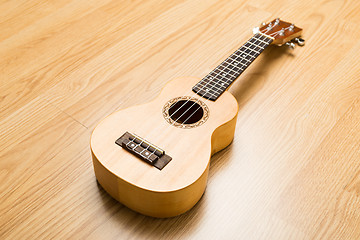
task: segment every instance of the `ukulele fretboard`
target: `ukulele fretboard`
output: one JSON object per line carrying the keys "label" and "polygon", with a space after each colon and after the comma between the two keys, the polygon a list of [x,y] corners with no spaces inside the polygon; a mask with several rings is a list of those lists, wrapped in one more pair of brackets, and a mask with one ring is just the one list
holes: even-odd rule
{"label": "ukulele fretboard", "polygon": [[273,39],[262,34],[257,33],[242,46],[238,49],[194,86],[192,90],[199,95],[207,99],[214,101],[229,87],[250,64],[256,59],[267,46],[269,46]]}

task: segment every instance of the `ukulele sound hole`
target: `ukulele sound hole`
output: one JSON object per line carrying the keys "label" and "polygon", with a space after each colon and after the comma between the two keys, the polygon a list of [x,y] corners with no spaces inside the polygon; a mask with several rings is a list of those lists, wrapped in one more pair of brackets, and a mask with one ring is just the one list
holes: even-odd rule
{"label": "ukulele sound hole", "polygon": [[171,105],[168,111],[169,111],[169,115],[172,120],[180,124],[191,124],[195,123],[199,121],[203,118],[204,112],[203,108],[196,102],[188,100],[180,100]]}
{"label": "ukulele sound hole", "polygon": [[174,98],[168,101],[164,106],[162,110],[162,114],[165,120],[171,125],[175,127],[187,129],[197,127],[205,123],[209,117],[209,109],[205,103],[199,99],[193,97],[187,96],[180,97]]}

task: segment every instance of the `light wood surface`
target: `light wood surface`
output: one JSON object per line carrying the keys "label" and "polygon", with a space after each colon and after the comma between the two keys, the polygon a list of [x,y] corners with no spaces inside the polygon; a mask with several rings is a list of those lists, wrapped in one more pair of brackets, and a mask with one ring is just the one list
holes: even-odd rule
{"label": "light wood surface", "polygon": [[[25,1],[21,0],[0,2],[0,59],[1,63],[0,80],[0,239],[65,239],[300,239],[360,239],[360,208],[360,64],[358,60],[360,49],[360,1],[284,1],[280,0],[196,1]],[[207,189],[203,197],[193,209],[181,216],[169,219],[157,219],[143,216],[128,209],[110,197],[96,182],[92,164],[89,142],[91,131],[102,118],[119,109],[150,101],[168,81],[174,78],[184,76],[202,77],[251,36],[251,28],[266,20],[270,20],[278,16],[303,28],[307,46],[293,50],[273,47],[267,49],[233,85],[230,90],[238,101],[240,106],[233,143],[211,159]]]}

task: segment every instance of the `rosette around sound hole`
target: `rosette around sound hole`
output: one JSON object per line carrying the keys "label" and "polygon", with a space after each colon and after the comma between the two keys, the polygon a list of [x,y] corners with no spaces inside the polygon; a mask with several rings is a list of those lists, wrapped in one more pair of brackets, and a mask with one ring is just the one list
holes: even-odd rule
{"label": "rosette around sound hole", "polygon": [[209,116],[209,109],[205,103],[199,99],[193,97],[187,96],[180,97],[174,98],[170,100],[164,105],[162,113],[165,120],[171,125],[175,127],[183,128],[187,129],[197,127],[205,123]]}

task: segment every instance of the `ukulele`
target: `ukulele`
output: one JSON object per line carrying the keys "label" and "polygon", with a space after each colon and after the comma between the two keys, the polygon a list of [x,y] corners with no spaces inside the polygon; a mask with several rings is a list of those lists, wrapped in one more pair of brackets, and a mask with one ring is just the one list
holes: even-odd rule
{"label": "ukulele", "polygon": [[91,149],[95,175],[101,186],[114,198],[129,208],[145,215],[156,217],[171,217],[184,213],[195,205],[204,193],[207,181],[211,156],[229,145],[233,139],[238,110],[238,104],[233,95],[226,91],[229,87],[248,66],[270,45],[288,45],[293,48],[296,43],[303,46],[304,40],[300,38],[302,30],[293,24],[276,19],[253,30],[255,34],[242,46],[202,79],[191,77],[182,77],[169,82],[155,99],[148,103],[131,107],[115,112],[104,119],[96,126],[91,136]]}

